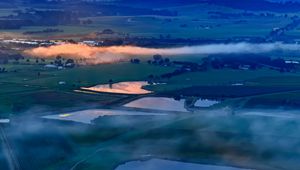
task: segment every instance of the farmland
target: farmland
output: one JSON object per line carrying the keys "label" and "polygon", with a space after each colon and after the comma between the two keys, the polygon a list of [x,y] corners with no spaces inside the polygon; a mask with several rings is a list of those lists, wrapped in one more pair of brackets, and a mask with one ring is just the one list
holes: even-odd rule
{"label": "farmland", "polygon": [[[74,107],[79,104],[90,103],[103,105],[107,105],[127,97],[125,96],[98,94],[99,95],[83,94],[73,91],[78,90],[82,87],[89,87],[101,84],[107,84],[111,78],[114,82],[133,81],[143,81],[147,80],[149,75],[160,75],[174,71],[175,67],[165,67],[147,64],[144,60],[141,64],[120,63],[114,64],[107,64],[96,66],[81,66],[77,68],[58,70],[44,67],[38,64],[12,64],[0,66],[6,68],[9,72],[0,74],[1,80],[0,84],[1,88],[0,95],[2,116],[5,116],[7,112],[20,112],[35,106],[39,106],[59,108]],[[254,95],[293,91],[298,91],[300,79],[298,73],[281,73],[275,70],[264,69],[254,70],[238,70],[224,69],[222,70],[211,70],[204,72],[195,72],[187,73],[164,80],[167,84],[162,84],[146,86],[145,88],[158,94],[170,96],[176,96],[181,93],[188,96],[195,96],[221,99],[234,96],[241,97]],[[233,87],[237,83],[243,83],[242,87]],[[291,95],[293,99],[300,95]],[[281,97],[276,97],[274,102],[276,103],[276,99]],[[59,82],[64,82],[64,84],[59,84]]]}
{"label": "farmland", "polygon": [[[7,65],[3,66],[8,69],[8,73],[0,74],[1,80],[1,92],[0,97],[3,102],[1,102],[1,110],[4,116],[6,112],[25,110],[35,105],[39,106],[66,107],[75,106],[79,103],[91,102],[95,104],[102,104],[104,105],[124,97],[125,96],[121,96],[96,95],[96,96],[85,94],[79,94],[72,91],[83,87],[87,87],[107,83],[109,79],[113,79],[116,82],[141,80],[146,79],[149,74],[160,74],[168,72],[172,70],[172,68],[162,68],[145,64],[138,65],[134,65],[127,63],[119,63],[121,64],[94,66],[83,66],[75,69],[65,70],[59,70],[47,69],[44,67],[36,64],[30,65]],[[63,85],[58,84],[62,81],[67,83]],[[37,75],[40,71],[40,76]],[[109,100],[110,97],[113,100]]]}
{"label": "farmland", "polygon": [[240,13],[244,11],[228,8],[216,8],[213,6],[202,4],[197,5],[165,8],[166,10],[177,11],[180,15],[171,17],[165,16],[107,16],[89,17],[81,18],[81,20],[91,20],[93,24],[85,25],[61,25],[52,27],[50,26],[26,26],[21,29],[9,30],[2,30],[3,32],[22,33],[28,31],[35,31],[42,30],[46,28],[53,28],[65,31],[61,33],[49,33],[32,35],[36,37],[46,38],[50,36],[67,36],[71,35],[74,37],[82,37],[93,32],[100,32],[105,29],[112,29],[116,32],[122,35],[130,34],[131,36],[146,37],[157,37],[170,35],[173,38],[190,38],[213,39],[223,39],[235,37],[264,37],[270,33],[273,28],[279,28],[284,26],[291,22],[291,19],[282,15],[275,14],[274,16],[260,17],[259,16],[262,12],[253,12],[253,16],[235,16],[229,20],[226,17],[222,18],[212,18],[212,14],[208,14],[211,12],[223,11],[225,15]]}
{"label": "farmland", "polygon": [[[253,10],[242,5],[248,1],[217,5],[222,1],[214,0],[200,3],[194,0],[146,1],[127,0],[111,1],[66,1],[12,0],[17,7],[13,8],[10,3],[0,2],[0,169],[28,169],[55,170],[60,169],[81,170],[122,170],[122,166],[134,161],[144,163],[155,159],[176,161],[179,167],[180,163],[189,163],[230,167],[239,169],[290,170],[298,170],[300,166],[300,138],[299,134],[300,124],[300,62],[299,43],[300,13],[295,10],[300,4],[274,4],[260,0],[269,6],[268,10]],[[209,102],[202,105],[200,101]],[[36,54],[32,51],[43,51]],[[281,9],[273,9],[279,5]]]}

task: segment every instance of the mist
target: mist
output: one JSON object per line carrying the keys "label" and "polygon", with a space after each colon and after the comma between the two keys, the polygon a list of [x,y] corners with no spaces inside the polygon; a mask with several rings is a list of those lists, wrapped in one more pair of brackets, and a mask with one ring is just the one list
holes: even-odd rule
{"label": "mist", "polygon": [[172,48],[148,48],[133,46],[121,46],[99,47],[92,47],[87,45],[79,44],[66,44],[56,45],[48,47],[39,47],[24,51],[24,54],[32,57],[47,58],[53,58],[59,55],[77,60],[83,60],[87,64],[94,64],[111,63],[123,61],[129,60],[128,59],[133,56],[137,56],[142,57],[157,54],[172,56],[181,55],[191,55],[228,54],[252,54],[265,53],[275,51],[295,51],[300,49],[300,45],[296,44],[270,43],[253,44],[251,43],[234,43],[229,44],[215,44],[192,46],[188,46]]}
{"label": "mist", "polygon": [[[218,109],[209,111],[205,111],[190,115],[189,114],[162,116],[119,116],[108,116],[100,117],[94,121],[95,125],[87,125],[79,123],[66,122],[53,120],[47,120],[40,118],[46,113],[40,113],[47,108],[37,107],[28,110],[21,114],[21,117],[13,118],[10,125],[5,128],[8,137],[14,146],[14,150],[19,159],[23,169],[41,169],[59,161],[66,161],[71,163],[62,165],[62,169],[70,169],[77,161],[84,160],[87,161],[82,163],[89,163],[90,159],[104,156],[131,148],[130,152],[126,153],[128,158],[143,158],[145,154],[150,158],[160,158],[180,161],[182,154],[190,152],[200,154],[206,154],[203,158],[209,158],[214,155],[218,155],[220,159],[231,165],[235,165],[239,167],[243,167],[250,164],[254,166],[264,163],[266,166],[257,169],[273,169],[267,165],[276,165],[277,169],[296,169],[299,167],[300,143],[299,131],[300,127],[300,121],[297,110],[239,110],[236,115],[232,115],[225,109]],[[87,147],[86,142],[96,150],[85,150],[83,155],[77,148]],[[106,152],[100,153],[103,148],[102,142],[110,141],[104,148]],[[140,135],[128,135],[131,134],[136,134],[134,130],[140,130]],[[200,160],[193,163],[206,163]],[[37,152],[40,160],[36,161]],[[216,159],[214,163],[218,163],[219,159]],[[77,156],[74,161],[72,156]],[[209,164],[213,164],[214,160],[212,160]],[[89,138],[91,134],[94,138]],[[186,162],[190,162],[187,158]]]}

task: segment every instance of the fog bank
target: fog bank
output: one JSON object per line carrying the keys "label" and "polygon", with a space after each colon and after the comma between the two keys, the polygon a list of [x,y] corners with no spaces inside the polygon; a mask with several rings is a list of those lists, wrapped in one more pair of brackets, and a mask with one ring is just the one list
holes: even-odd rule
{"label": "fog bank", "polygon": [[300,45],[296,44],[270,43],[255,44],[247,43],[233,43],[231,44],[212,44],[206,45],[190,46],[171,48],[148,48],[132,46],[121,46],[99,47],[93,47],[81,44],[68,44],[56,45],[48,47],[40,47],[24,51],[25,54],[30,56],[44,58],[51,58],[55,57],[59,55],[66,57],[71,58],[78,60],[84,60],[88,64],[92,64],[111,63],[115,62],[124,61],[133,56],[140,56],[140,57],[158,54],[171,56],[180,55],[191,55],[220,54],[245,54],[254,53],[252,54],[265,53],[275,51],[295,51],[300,49]]}

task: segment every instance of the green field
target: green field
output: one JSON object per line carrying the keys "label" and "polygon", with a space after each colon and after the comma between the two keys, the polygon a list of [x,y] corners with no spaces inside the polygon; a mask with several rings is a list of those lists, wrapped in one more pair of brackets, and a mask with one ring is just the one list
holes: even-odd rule
{"label": "green field", "polygon": [[[0,107],[0,112],[5,115],[18,111],[23,111],[31,107],[38,106],[43,106],[59,108],[70,107],[78,105],[80,103],[88,103],[90,102],[96,104],[105,105],[125,97],[104,95],[102,96],[75,93],[73,90],[80,89],[80,87],[87,87],[99,84],[106,84],[111,78],[114,82],[127,81],[146,80],[148,75],[152,74],[157,75],[173,71],[173,68],[155,66],[144,64],[135,65],[128,63],[120,63],[118,64],[110,64],[94,66],[82,66],[77,68],[60,70],[54,69],[47,69],[40,65],[32,64],[34,65],[23,65],[19,64],[1,65],[0,67],[5,67],[9,72],[0,74],[0,101],[2,101]],[[65,82],[65,85],[58,85],[61,81]],[[37,76],[39,72],[41,76]]]}
{"label": "green field", "polygon": [[[0,73],[0,100],[1,101],[0,112],[4,115],[25,110],[35,106],[41,106],[59,108],[73,107],[81,103],[89,103],[104,105],[118,101],[125,97],[104,95],[82,94],[73,91],[84,87],[88,87],[100,84],[107,84],[111,78],[114,82],[131,81],[146,81],[149,75],[154,75],[158,76],[166,73],[173,72],[176,68],[151,65],[144,62],[140,64],[121,63],[113,64],[107,64],[95,66],[82,66],[72,69],[65,69],[61,70],[45,68],[41,65],[35,64],[16,64],[0,65],[7,69],[8,73]],[[236,70],[225,69],[221,70],[211,70],[204,72],[195,72],[187,73],[167,79],[163,80],[167,84],[162,84],[144,87],[159,94],[165,94],[175,96],[179,93],[185,93],[184,89],[191,91],[195,90],[195,95],[202,94],[202,90],[206,88],[204,96],[227,96],[226,93],[230,96],[237,93],[248,95],[253,94],[253,95],[286,91],[297,90],[300,85],[300,77],[299,73],[281,73],[275,70],[261,69],[253,71],[249,70]],[[245,86],[242,88],[232,86],[232,84],[241,83]],[[296,97],[300,99],[300,95],[291,95],[291,99]],[[66,82],[62,86],[58,82]],[[70,102],[72,98],[76,102]],[[243,93],[238,91],[244,89]],[[213,87],[218,88],[212,91]],[[220,89],[228,89],[223,91]],[[227,88],[231,86],[231,89]]]}
{"label": "green field", "polygon": [[[88,34],[94,32],[100,32],[105,29],[111,29],[122,35],[129,34],[133,36],[154,37],[158,37],[161,35],[170,35],[174,38],[199,38],[220,39],[244,36],[255,37],[264,37],[269,34],[272,29],[284,26],[291,22],[291,18],[286,18],[278,14],[273,17],[253,17],[241,16],[229,19],[224,18],[214,19],[216,18],[211,18],[208,12],[215,12],[215,11],[231,13],[240,13],[244,11],[234,9],[211,6],[203,4],[196,5],[166,8],[170,10],[177,11],[179,15],[175,17],[147,16],[105,16],[82,18],[83,19],[89,19],[93,21],[93,23],[89,25],[72,25],[51,27],[44,27],[36,26],[24,27],[19,30],[0,30],[2,32],[22,33],[28,31],[40,31],[49,28],[55,28],[63,30],[65,31],[62,33],[52,33],[34,34],[29,36],[47,38],[53,36],[62,36],[73,35],[75,38],[77,33],[79,37],[83,34]],[[259,14],[262,12],[252,12],[255,14]],[[237,23],[242,20],[244,23]],[[7,11],[3,10],[4,15]],[[187,25],[184,27],[181,25]]]}
{"label": "green field", "polygon": [[[199,72],[189,73],[173,77],[173,78],[169,79],[167,84],[165,84],[149,87],[149,89],[157,91],[173,90],[180,89],[188,87],[197,86],[229,86],[233,84],[239,83],[243,83],[245,85],[251,85],[256,86],[261,85],[272,86],[276,86],[280,85],[284,86],[296,86],[300,81],[299,73],[281,73],[277,71],[265,69],[258,70],[254,71],[248,70],[237,70],[223,69],[221,70],[211,70],[207,72]],[[269,82],[264,80],[269,79]],[[284,79],[286,81],[280,81]]]}
{"label": "green field", "polygon": [[[226,66],[222,69],[213,69],[211,64],[213,56],[203,55],[188,55],[190,56],[163,56],[164,59],[168,57],[171,61],[181,61],[197,63],[199,67],[193,71],[177,63],[163,65],[154,63],[148,64],[147,60],[153,60],[153,56],[130,56],[141,59],[139,64],[127,62],[93,65],[77,65],[73,68],[45,68],[46,64],[53,63],[53,59],[40,60],[35,58],[14,60],[10,59],[8,64],[0,64],[0,119],[9,118],[10,125],[0,124],[0,142],[4,145],[0,149],[0,169],[6,169],[5,144],[11,147],[22,169],[61,170],[114,170],[118,166],[129,161],[146,160],[153,158],[203,164],[227,165],[251,169],[277,170],[281,169],[298,170],[300,166],[300,121],[297,114],[300,107],[300,64],[295,69],[275,70],[271,64],[255,70],[230,69]],[[100,41],[109,38],[123,38],[147,37],[146,41],[151,41],[151,37],[160,38],[158,41],[178,38],[212,40],[218,40],[230,39],[234,43],[240,40],[236,37],[266,37],[275,28],[283,27],[292,22],[291,16],[300,14],[290,14],[286,18],[280,12],[271,17],[258,16],[269,11],[250,11],[257,16],[233,15],[233,18],[212,18],[209,12],[216,12],[239,14],[247,11],[197,3],[196,5],[168,7],[162,9],[177,11],[179,15],[173,17],[151,16],[101,16],[81,18],[83,20],[90,19],[94,23],[87,25],[27,26],[17,30],[0,30],[1,35],[8,31],[12,37],[23,36],[34,39],[80,39],[88,36]],[[79,90],[83,87],[89,87],[101,84],[108,84],[111,80],[115,83],[126,81],[148,81],[152,76],[154,84],[142,88],[152,91],[152,94],[138,95],[114,94]],[[107,115],[96,118],[89,124],[67,121],[45,119],[41,116],[61,114],[57,117],[73,117],[73,112],[99,108],[103,109],[133,112],[166,113],[160,116]],[[126,108],[124,104],[143,97],[165,97],[185,100],[185,109],[192,112],[167,112],[151,109]],[[277,51],[264,54],[272,59],[282,58],[300,61],[300,53],[296,51]],[[198,99],[211,99],[221,103],[205,108],[193,106]],[[41,31],[49,28],[64,30],[58,33],[42,33],[23,35],[24,32]],[[287,36],[296,37],[300,35],[300,27],[286,32]],[[204,57],[211,57],[206,71],[200,66]],[[111,29],[117,33],[113,35],[94,34],[105,29]],[[13,14],[13,9],[0,9],[0,17]],[[170,78],[162,78],[164,74],[173,73],[177,70],[181,73]],[[0,54],[11,47],[3,42],[0,48]],[[276,115],[278,110],[288,114]],[[249,112],[260,112],[264,113],[255,115]],[[294,118],[290,118],[289,110]],[[66,63],[64,57],[61,62]],[[53,5],[48,9],[57,7]],[[6,71],[2,72],[3,67]]]}

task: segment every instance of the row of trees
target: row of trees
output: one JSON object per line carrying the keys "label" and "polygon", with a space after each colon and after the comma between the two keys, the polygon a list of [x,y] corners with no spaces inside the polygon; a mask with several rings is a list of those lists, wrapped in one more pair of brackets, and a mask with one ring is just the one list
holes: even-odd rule
{"label": "row of trees", "polygon": [[63,57],[59,56],[57,56],[54,62],[50,64],[55,64],[56,66],[61,67],[74,68],[75,66],[75,61],[72,59],[64,59]]}
{"label": "row of trees", "polygon": [[[163,56],[158,54],[154,55],[153,54],[152,60],[148,60],[147,63],[150,64],[164,66],[170,66],[172,64],[169,58],[163,58]],[[141,62],[140,59],[136,58],[134,58],[130,60],[130,63],[137,64],[139,64]]]}
{"label": "row of trees", "polygon": [[282,72],[285,71],[292,71],[296,69],[295,65],[297,64],[293,63],[286,63],[284,59],[280,58],[272,59],[271,57],[259,55],[226,55],[222,56],[210,57],[210,64],[213,69],[222,69],[224,68],[239,69],[246,66],[251,70],[253,70],[258,69],[264,67],[268,67]]}

